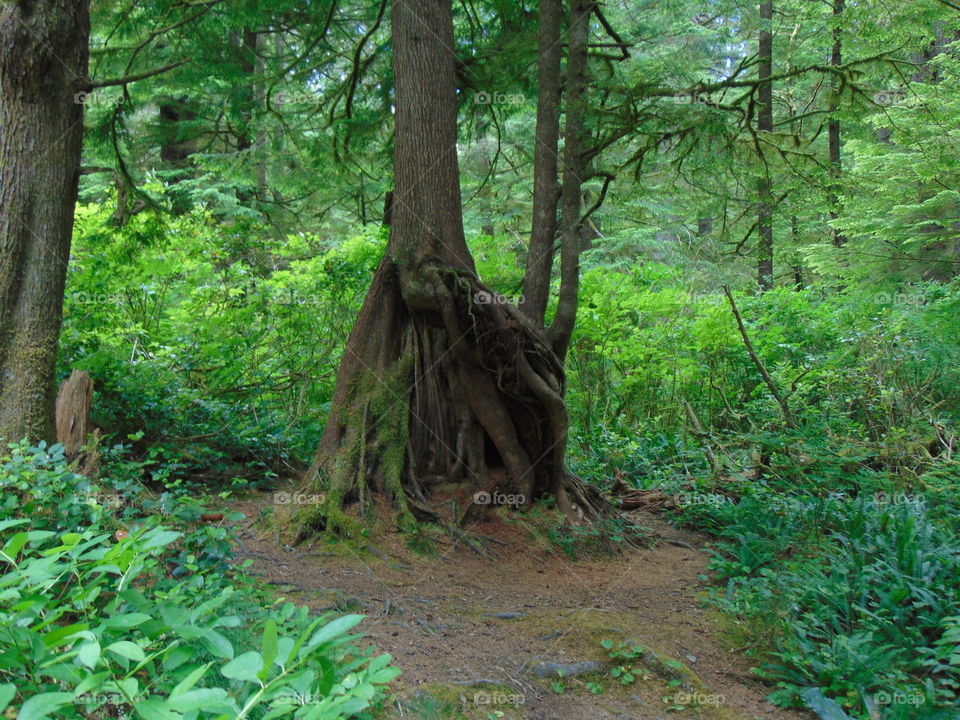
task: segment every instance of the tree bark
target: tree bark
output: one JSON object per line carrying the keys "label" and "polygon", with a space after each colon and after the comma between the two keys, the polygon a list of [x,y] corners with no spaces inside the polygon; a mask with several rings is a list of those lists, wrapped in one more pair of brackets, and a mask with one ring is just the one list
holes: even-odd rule
{"label": "tree bark", "polygon": [[87,0],[38,0],[0,3],[0,436],[8,441],[54,439],[54,373],[79,173],[83,126],[83,96],[77,94],[87,84],[89,17]]}
{"label": "tree bark", "polygon": [[93,382],[88,372],[74,370],[68,379],[61,384],[56,401],[56,431],[57,441],[64,446],[65,455],[69,459],[75,458],[87,440],[87,436],[93,431],[90,417],[93,394]]}
{"label": "tree bark", "polygon": [[[839,95],[841,84],[838,79],[834,78],[833,83],[833,96],[828,109],[829,116],[828,129],[828,147],[831,176],[831,187],[829,196],[830,214],[831,220],[836,221],[839,217],[839,184],[841,176],[842,163],[841,158],[841,124],[836,114],[838,110]],[[842,34],[840,23],[845,7],[845,0],[833,0],[833,16],[835,24],[832,33],[833,43],[831,57],[831,65],[838,68],[842,63]],[[833,244],[838,247],[845,245],[845,238],[839,229],[833,228]]]}
{"label": "tree bark", "polygon": [[[773,287],[774,255],[772,182],[767,164],[763,162],[762,175],[759,182],[758,235],[757,255],[758,259],[758,284],[762,292]],[[772,83],[769,79],[772,75],[772,0],[760,0],[760,18],[762,26],[759,35],[758,78],[761,82],[758,89],[758,130],[761,133],[773,131]]]}
{"label": "tree bark", "polygon": [[321,528],[352,532],[358,522],[344,508],[358,505],[362,517],[376,497],[386,496],[397,508],[399,525],[440,517],[427,500],[444,488],[520,495],[526,503],[542,495],[552,495],[562,509],[575,516],[575,503],[588,517],[598,512],[583,487],[564,470],[567,418],[562,398],[564,379],[562,365],[539,330],[513,305],[500,302],[478,279],[464,236],[457,161],[457,105],[451,0],[421,0],[414,10],[406,0],[394,0],[392,11],[395,90],[395,179],[389,244],[344,351],[330,416],[305,484],[326,494],[322,504],[303,513],[297,527],[301,538]]}
{"label": "tree bark", "polygon": [[590,20],[595,3],[589,0],[571,0],[568,39],[569,44],[566,81],[566,116],[564,137],[563,180],[560,203],[561,261],[560,290],[557,311],[549,330],[549,336],[553,350],[562,363],[565,359],[574,328],[577,311],[580,269],[579,262],[583,246],[581,193],[588,166],[588,134],[586,128],[586,96],[588,77],[588,51]]}
{"label": "tree bark", "polygon": [[561,90],[561,31],[563,12],[563,0],[541,0],[539,9],[538,66],[538,90],[536,132],[534,155],[533,221],[523,288],[524,302],[521,309],[534,325],[540,328],[544,327],[558,225],[557,211],[560,194],[558,170]]}

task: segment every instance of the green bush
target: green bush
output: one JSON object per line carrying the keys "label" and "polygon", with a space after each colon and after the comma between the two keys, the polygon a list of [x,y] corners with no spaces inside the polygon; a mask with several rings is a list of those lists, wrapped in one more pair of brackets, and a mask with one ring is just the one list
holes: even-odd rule
{"label": "green bush", "polygon": [[[163,515],[126,516],[127,530],[115,530],[114,513],[105,512],[100,489],[67,469],[59,448],[16,446],[0,462],[0,489],[5,500],[0,521],[0,706],[18,708],[17,720],[126,716],[151,720],[270,718],[290,717],[329,720],[359,716],[379,701],[383,686],[399,674],[388,656],[359,650],[350,631],[363,619],[358,615],[313,617],[306,608],[278,602],[256,589],[241,574],[228,567],[197,562],[185,545],[190,535],[167,527]],[[193,563],[182,562],[186,551]],[[186,565],[190,573],[175,572]]]}
{"label": "green bush", "polygon": [[902,717],[903,707],[882,705],[885,695],[911,698],[912,717],[925,717],[946,707],[960,709],[960,636],[956,629],[956,610],[960,603],[960,542],[952,532],[932,520],[925,502],[920,497],[865,498],[790,496],[760,487],[737,503],[717,505],[719,538],[711,568],[725,585],[725,594],[715,593],[713,600],[732,612],[765,626],[772,636],[772,649],[759,672],[779,685],[772,698],[784,704],[799,704],[804,690],[812,687],[837,700],[857,717]]}

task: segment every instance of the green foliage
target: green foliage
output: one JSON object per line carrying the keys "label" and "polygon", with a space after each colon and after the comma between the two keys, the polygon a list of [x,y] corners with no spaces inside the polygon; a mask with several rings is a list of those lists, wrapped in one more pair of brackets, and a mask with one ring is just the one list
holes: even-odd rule
{"label": "green foliage", "polygon": [[[382,686],[398,675],[388,656],[358,650],[350,633],[362,616],[312,617],[307,608],[271,600],[229,567],[196,561],[183,565],[190,538],[164,524],[170,517],[143,515],[125,530],[116,532],[100,502],[103,491],[66,469],[60,449],[20,446],[0,460],[0,479],[5,497],[21,501],[4,505],[0,519],[3,570],[0,576],[0,704],[19,708],[18,719],[105,717],[120,714],[143,719],[188,720],[207,717],[228,720],[289,717],[334,720],[362,715],[377,699]],[[190,572],[178,577],[176,569],[187,566]]]}
{"label": "green foliage", "polygon": [[95,382],[94,424],[122,440],[137,433],[134,445],[147,478],[157,483],[200,476],[223,480],[237,474],[262,478],[311,455],[323,427],[339,359],[352,320],[384,246],[378,229],[365,230],[331,250],[307,235],[265,241],[256,226],[226,227],[199,213],[171,219],[137,216],[120,232],[105,225],[105,206],[81,207],[66,297],[61,363],[64,368],[89,370]]}
{"label": "green foliage", "polygon": [[602,640],[601,645],[607,652],[609,657],[614,663],[608,674],[623,686],[631,685],[638,677],[644,677],[648,675],[642,665],[642,661],[645,655],[644,649],[631,643],[621,642],[615,645],[612,640]]}

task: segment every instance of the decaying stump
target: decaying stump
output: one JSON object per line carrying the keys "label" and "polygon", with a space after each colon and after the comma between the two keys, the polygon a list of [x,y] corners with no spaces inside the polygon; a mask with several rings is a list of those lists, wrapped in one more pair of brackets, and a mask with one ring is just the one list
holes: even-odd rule
{"label": "decaying stump", "polygon": [[[92,476],[99,465],[99,455],[94,447],[99,434],[94,432],[90,418],[93,394],[93,382],[88,372],[74,370],[68,379],[61,384],[56,401],[56,425],[57,441],[64,446],[66,458],[77,463],[78,471],[85,475]],[[94,446],[84,451],[90,433],[94,433]]]}

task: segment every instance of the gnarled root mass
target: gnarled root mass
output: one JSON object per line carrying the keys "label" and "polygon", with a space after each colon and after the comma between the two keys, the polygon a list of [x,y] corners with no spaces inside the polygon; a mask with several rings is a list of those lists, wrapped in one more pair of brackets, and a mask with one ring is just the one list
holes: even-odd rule
{"label": "gnarled root mass", "polygon": [[512,304],[503,302],[472,274],[435,261],[422,263],[411,284],[388,257],[381,263],[346,348],[328,424],[305,483],[326,495],[323,503],[300,518],[299,537],[323,528],[349,532],[356,527],[355,513],[348,515],[343,508],[355,505],[361,517],[368,513],[374,493],[387,496],[396,507],[400,526],[412,526],[416,519],[437,519],[430,500],[438,489],[456,486],[471,492],[459,522],[486,503],[524,504],[550,496],[571,521],[585,524],[613,511],[605,498],[566,470],[564,460],[568,423],[563,397],[565,379],[562,366],[543,337]]}

